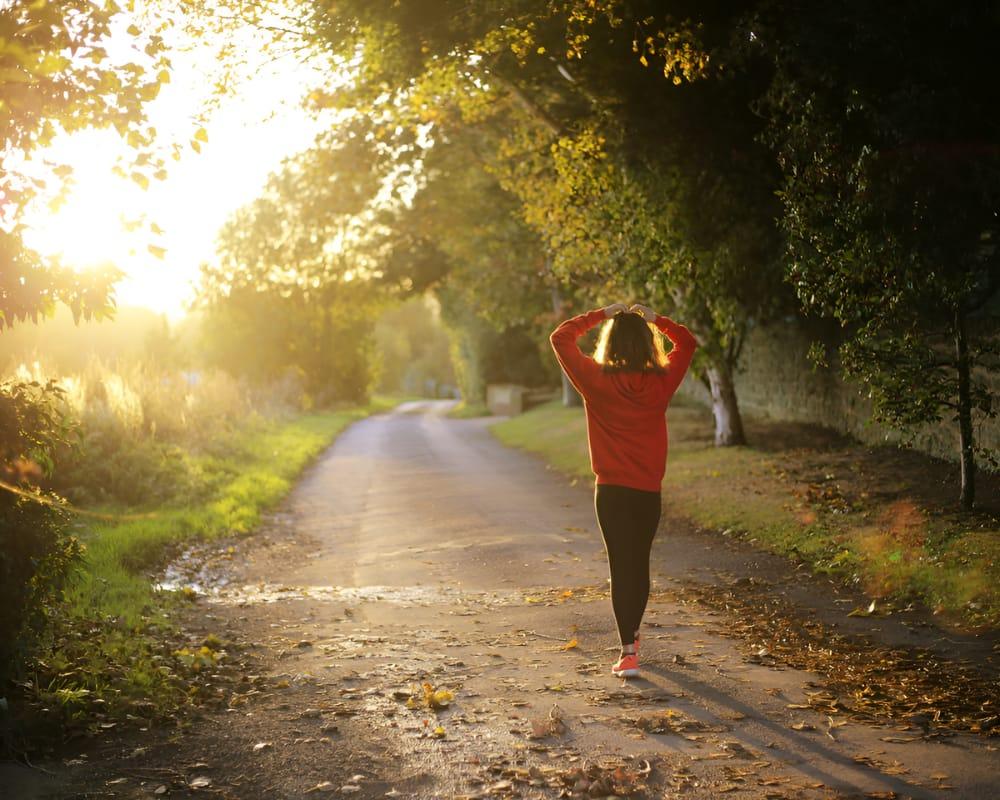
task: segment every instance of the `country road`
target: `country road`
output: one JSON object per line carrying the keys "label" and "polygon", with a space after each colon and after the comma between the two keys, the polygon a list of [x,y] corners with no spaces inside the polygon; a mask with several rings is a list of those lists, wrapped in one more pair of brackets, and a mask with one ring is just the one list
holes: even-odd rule
{"label": "country road", "polygon": [[96,746],[60,772],[50,797],[143,797],[308,798],[313,796],[523,798],[619,796],[705,798],[1000,798],[997,738],[939,730],[925,720],[881,724],[846,711],[827,687],[831,676],[793,668],[768,652],[751,650],[728,611],[699,600],[710,588],[779,593],[802,619],[834,625],[846,637],[865,634],[886,646],[913,647],[992,670],[995,640],[943,633],[922,617],[846,617],[860,597],[717,533],[699,531],[671,514],[669,496],[653,551],[652,594],[644,623],[641,679],[619,680],[608,672],[617,652],[604,548],[594,518],[592,484],[571,482],[534,457],[502,447],[486,429],[496,418],[452,419],[445,416],[451,401],[412,402],[352,424],[316,462],[257,534],[234,542],[234,554],[218,548],[197,580],[202,593],[187,619],[193,642],[211,633],[230,643],[240,669],[218,677],[215,701],[187,726]]}

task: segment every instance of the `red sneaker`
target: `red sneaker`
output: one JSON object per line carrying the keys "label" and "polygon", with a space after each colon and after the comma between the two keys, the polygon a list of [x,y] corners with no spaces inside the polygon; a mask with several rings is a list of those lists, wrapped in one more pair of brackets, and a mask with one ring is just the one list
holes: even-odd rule
{"label": "red sneaker", "polygon": [[634,677],[640,674],[638,659],[636,653],[628,653],[621,656],[620,660],[611,668],[612,673],[619,677]]}

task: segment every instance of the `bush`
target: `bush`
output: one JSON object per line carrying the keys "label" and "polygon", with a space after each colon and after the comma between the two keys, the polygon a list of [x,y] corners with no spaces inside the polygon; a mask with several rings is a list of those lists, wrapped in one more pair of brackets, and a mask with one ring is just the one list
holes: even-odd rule
{"label": "bush", "polygon": [[0,384],[0,469],[5,486],[0,493],[0,664],[0,677],[11,677],[27,648],[26,642],[37,640],[34,635],[44,623],[53,602],[60,596],[66,579],[82,551],[80,542],[68,532],[68,513],[57,505],[62,500],[55,495],[41,492],[33,483],[53,467],[52,451],[57,447],[69,445],[75,432],[71,421],[62,410],[62,389],[53,382],[43,384],[37,381],[5,381]]}
{"label": "bush", "polygon": [[4,491],[0,497],[0,607],[4,608],[0,616],[0,677],[6,679],[14,676],[30,650],[30,643],[37,641],[55,604],[59,601],[67,578],[82,555],[82,546],[77,538],[68,533],[68,512]]}

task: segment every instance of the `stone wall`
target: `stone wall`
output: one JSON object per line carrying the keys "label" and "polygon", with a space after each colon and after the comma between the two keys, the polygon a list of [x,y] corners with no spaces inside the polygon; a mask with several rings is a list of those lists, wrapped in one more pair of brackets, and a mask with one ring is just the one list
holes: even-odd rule
{"label": "stone wall", "polygon": [[[767,418],[821,424],[869,443],[899,442],[903,439],[899,433],[870,421],[871,403],[865,390],[857,384],[848,383],[840,379],[836,353],[841,333],[831,325],[790,317],[785,320],[752,330],[744,347],[736,380],[737,397],[744,413]],[[925,426],[917,432],[913,445],[924,452],[953,461],[958,459],[958,424],[946,418],[940,424]],[[989,420],[979,415],[973,417],[977,443],[1000,450],[1000,419]],[[683,382],[679,394],[710,406],[710,396],[703,384],[692,373]],[[813,369],[807,355],[810,345],[815,339],[826,343],[830,367]],[[989,375],[995,398],[1000,394],[1000,373]]]}

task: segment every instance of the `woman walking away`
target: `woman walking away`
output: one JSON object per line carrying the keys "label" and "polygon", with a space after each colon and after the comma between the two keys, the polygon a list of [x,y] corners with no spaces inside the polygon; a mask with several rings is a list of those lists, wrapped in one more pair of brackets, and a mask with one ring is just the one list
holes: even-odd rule
{"label": "woman walking away", "polygon": [[[584,401],[591,466],[595,476],[595,510],[609,561],[612,605],[621,644],[621,656],[611,671],[619,677],[638,676],[639,627],[648,601],[650,552],[661,514],[661,486],[667,455],[666,408],[687,371],[698,342],[687,328],[637,303],[630,307],[617,303],[570,318],[559,325],[549,337],[558,361]],[[578,337],[605,320],[593,358],[583,353],[577,344]],[[664,355],[662,338],[653,334],[652,324],[674,343],[669,356]]]}

